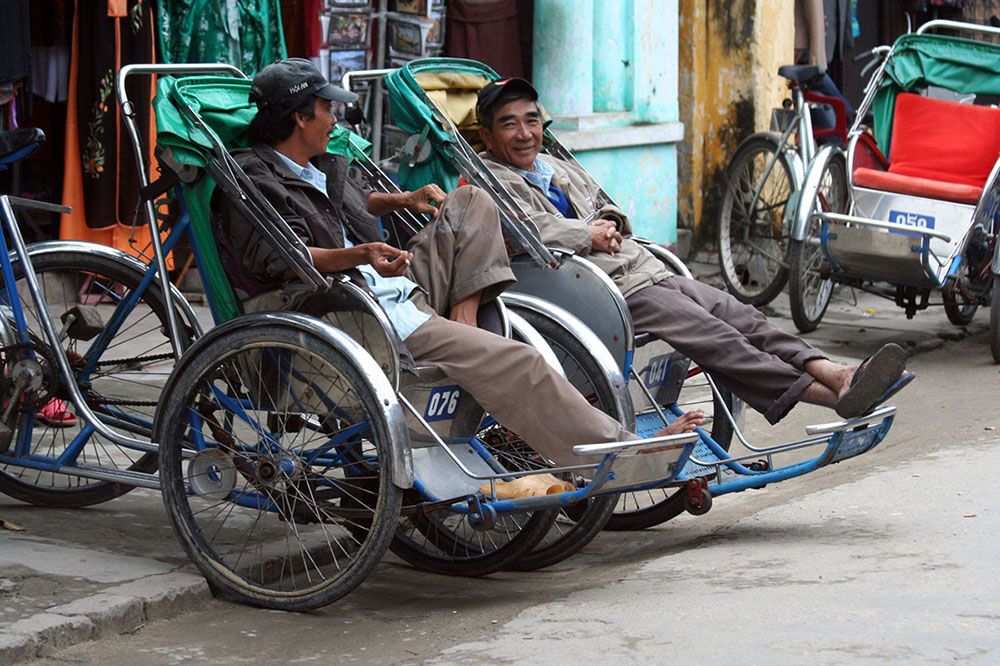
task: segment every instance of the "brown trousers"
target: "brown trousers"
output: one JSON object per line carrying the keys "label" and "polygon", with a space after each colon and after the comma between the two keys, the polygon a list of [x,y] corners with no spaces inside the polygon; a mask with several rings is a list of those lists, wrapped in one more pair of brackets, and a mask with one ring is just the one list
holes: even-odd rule
{"label": "brown trousers", "polygon": [[450,194],[435,221],[423,229],[408,245],[414,255],[410,275],[429,293],[427,298],[418,293],[412,299],[421,310],[434,314],[404,341],[407,348],[418,363],[433,364],[472,395],[498,421],[519,434],[529,446],[561,466],[584,462],[570,453],[574,444],[615,441],[633,437],[614,419],[594,408],[566,379],[548,365],[531,346],[444,318],[452,305],[481,290],[483,304],[487,304],[515,281],[506,256],[496,205],[482,191],[467,185]]}
{"label": "brown trousers", "polygon": [[787,414],[813,379],[804,369],[805,362],[827,357],[798,337],[781,331],[770,324],[762,313],[752,306],[741,303],[728,293],[688,278],[674,276],[636,292],[626,299],[637,331],[645,331],[666,342],[706,370],[774,424]]}

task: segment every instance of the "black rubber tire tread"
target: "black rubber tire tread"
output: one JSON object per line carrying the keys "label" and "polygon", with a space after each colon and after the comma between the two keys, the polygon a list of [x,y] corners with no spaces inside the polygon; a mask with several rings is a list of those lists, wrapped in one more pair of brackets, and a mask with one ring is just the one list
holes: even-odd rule
{"label": "black rubber tire tread", "polygon": [[[557,511],[536,511],[526,516],[522,515],[524,523],[513,538],[498,549],[478,555],[459,558],[446,558],[418,546],[398,530],[390,545],[392,552],[418,569],[446,575],[469,577],[482,577],[504,569],[529,553],[545,537],[557,516]],[[434,536],[449,547],[457,542],[452,533],[437,532],[429,516],[414,515],[410,520],[424,522],[416,528],[430,538],[427,532],[435,530]],[[498,515],[498,521],[505,518]]]}
{"label": "black rubber tire tread", "polygon": [[[89,506],[102,503],[121,496],[131,491],[135,486],[105,481],[89,481],[86,486],[67,489],[48,488],[24,482],[0,468],[0,492],[22,501],[41,506],[68,508]],[[57,254],[42,254],[31,258],[36,273],[40,275],[51,271],[73,271],[106,276],[132,289],[138,285],[143,276],[137,273],[132,265],[122,264],[110,258],[85,252],[68,250]],[[140,301],[151,308],[162,324],[166,326],[166,304],[158,282],[153,281],[147,287]],[[132,471],[151,473],[157,468],[157,454],[147,453],[140,456],[128,469]],[[14,265],[15,278],[21,279],[24,274],[23,264],[17,261]],[[183,347],[187,346],[190,340],[182,325]]]}
{"label": "black rubber tire tread", "polygon": [[[687,493],[685,488],[679,488],[662,500],[650,506],[634,511],[623,512],[619,511],[614,512],[604,529],[610,531],[635,531],[647,529],[664,523],[676,517],[684,512]],[[728,451],[731,445],[733,434],[732,425],[723,413],[722,418],[715,416],[710,434],[715,442]],[[713,395],[714,415],[722,414],[720,399],[726,402],[726,406],[731,412],[734,404],[734,396],[729,389],[717,383],[719,395]]]}
{"label": "black rubber tire tread", "polygon": [[[944,311],[951,324],[958,326],[964,326],[969,324],[973,320],[978,309],[978,303],[974,302],[971,303],[963,300],[957,289],[954,279],[948,279],[942,289],[942,298],[944,305]],[[961,265],[960,270],[964,270],[965,264],[964,260]]]}
{"label": "black rubber tire tread", "polygon": [[[808,307],[803,298],[804,282],[804,266],[807,259],[806,250],[809,245],[804,241],[797,241],[793,239],[789,244],[789,300],[792,317],[798,331],[802,333],[811,332],[817,328],[825,313],[829,304],[832,291],[832,286],[827,292],[825,301],[817,314],[807,311],[814,308]],[[837,169],[841,182],[846,190],[846,164],[842,154],[832,155],[826,166],[827,169]],[[812,230],[815,223],[810,222],[807,231],[807,236]],[[841,194],[846,195],[846,191]],[[816,200],[820,198],[818,194]]]}
{"label": "black rubber tire tread", "polygon": [[1000,364],[1000,275],[993,275],[993,280],[991,296],[990,315],[990,347],[994,362]]}
{"label": "black rubber tire tread", "polygon": [[[163,422],[159,466],[163,500],[173,528],[184,549],[217,594],[248,605],[282,611],[306,611],[326,606],[343,597],[363,582],[380,561],[395,530],[401,506],[402,492],[389,477],[392,464],[388,424],[382,419],[376,396],[353,362],[323,340],[305,333],[297,327],[269,324],[242,328],[190,351],[191,356],[161,404]],[[368,414],[377,416],[371,423],[379,464],[378,509],[358,555],[347,567],[347,571],[316,590],[276,595],[261,587],[244,585],[233,572],[207,554],[208,547],[193,518],[188,500],[186,479],[182,471],[183,441],[188,421],[187,411],[192,403],[192,395],[229,353],[260,342],[285,345],[315,353],[338,367],[350,380]]]}
{"label": "black rubber tire tread", "polygon": [[[738,174],[753,158],[762,153],[775,154],[781,139],[772,133],[758,133],[747,138],[739,147],[727,166],[726,171],[727,184],[719,210],[719,218],[716,231],[720,270],[728,291],[741,302],[757,306],[767,305],[781,292],[788,279],[787,256],[787,244],[784,250],[786,264],[779,268],[770,282],[755,294],[749,295],[741,291],[739,277],[728,270],[724,258],[724,247],[729,247],[732,230],[734,205],[732,188],[728,186]],[[774,168],[782,170],[788,183],[788,194],[791,199],[794,189],[794,184],[791,167],[786,159],[782,156]],[[788,238],[788,231],[783,222],[782,237]],[[731,219],[728,227],[724,222],[726,215]]]}
{"label": "black rubber tire tread", "polygon": [[[582,513],[574,518],[575,524],[555,541],[541,544],[525,556],[515,561],[509,568],[520,571],[529,571],[548,567],[565,559],[582,549],[602,530],[612,514],[618,500],[617,494],[607,494],[590,499]],[[595,391],[596,402],[594,406],[618,420],[623,418],[616,408],[613,392],[605,374],[584,346],[572,335],[550,319],[529,311],[520,311],[521,316],[542,335],[558,355],[561,350],[575,361],[578,367]],[[569,518],[569,513],[561,512]]]}

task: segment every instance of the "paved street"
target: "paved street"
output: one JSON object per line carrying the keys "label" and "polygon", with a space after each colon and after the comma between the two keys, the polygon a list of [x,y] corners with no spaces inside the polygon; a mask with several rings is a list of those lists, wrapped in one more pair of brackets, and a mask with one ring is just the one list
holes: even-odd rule
{"label": "paved street", "polygon": [[[144,601],[130,618],[126,608],[98,641],[85,641],[61,624],[39,664],[154,664],[274,662],[421,663],[525,663],[713,661],[723,663],[854,663],[864,661],[996,663],[1000,658],[1000,553],[994,535],[1000,532],[1000,490],[990,472],[1000,464],[1000,369],[991,363],[982,312],[962,340],[939,312],[923,313],[909,323],[883,303],[840,301],[813,339],[838,359],[860,359],[882,340],[899,339],[919,352],[910,361],[920,378],[898,398],[899,416],[885,443],[869,454],[780,485],[718,499],[709,515],[682,518],[643,533],[602,534],[583,553],[546,571],[527,574],[502,573],[480,581],[421,574],[389,554],[367,583],[344,601],[320,612],[296,615],[250,609],[212,600],[186,576],[186,559],[171,535],[157,494],[143,490],[86,511],[41,511],[0,498],[0,516],[26,526],[25,533],[0,532],[0,619],[10,631],[14,619],[96,594],[119,599],[138,594],[128,581],[184,582],[177,608],[143,614],[164,605]],[[828,411],[800,407],[777,429],[752,416],[746,430],[754,441],[779,442],[801,436],[806,423],[831,420]],[[773,311],[782,327],[789,324],[780,301]]]}

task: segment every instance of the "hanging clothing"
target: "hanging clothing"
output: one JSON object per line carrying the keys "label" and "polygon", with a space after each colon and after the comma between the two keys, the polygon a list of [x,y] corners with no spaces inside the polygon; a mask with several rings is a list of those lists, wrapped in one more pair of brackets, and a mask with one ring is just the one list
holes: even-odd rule
{"label": "hanging clothing", "polygon": [[159,42],[162,61],[171,63],[220,62],[235,65],[250,77],[266,65],[286,57],[286,48],[282,28],[280,0],[158,0],[157,5],[157,21],[159,28]]}
{"label": "hanging clothing", "polygon": [[[66,131],[63,203],[73,208],[71,213],[60,217],[60,239],[95,241],[136,255],[149,244],[149,235],[138,205],[139,178],[131,143],[118,111],[114,86],[116,73],[125,64],[155,62],[155,33],[151,0],[75,0]],[[144,146],[151,148],[153,139],[150,107],[154,87],[149,77],[136,77],[129,82],[128,93],[137,110],[139,131]],[[139,224],[133,233],[132,225],[136,220]]]}
{"label": "hanging clothing", "polygon": [[26,78],[30,75],[31,68],[30,45],[29,9],[27,0],[0,0],[0,68],[0,83],[18,80]]}
{"label": "hanging clothing", "polygon": [[517,0],[452,0],[448,5],[446,24],[446,52],[448,56],[474,59],[488,64],[502,76],[530,78],[531,73],[525,71],[520,45]]}

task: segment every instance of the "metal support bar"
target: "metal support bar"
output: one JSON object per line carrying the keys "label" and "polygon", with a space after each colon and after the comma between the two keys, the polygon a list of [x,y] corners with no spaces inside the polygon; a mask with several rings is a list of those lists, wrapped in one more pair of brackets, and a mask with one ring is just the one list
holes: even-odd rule
{"label": "metal support bar", "polygon": [[909,235],[916,235],[939,239],[945,242],[951,242],[951,237],[946,234],[930,229],[922,229],[905,225],[838,213],[828,212],[821,212],[812,214],[811,218],[818,218],[824,221],[830,221],[857,224],[895,231],[903,232]]}

